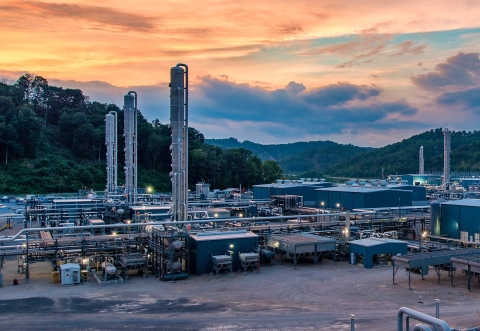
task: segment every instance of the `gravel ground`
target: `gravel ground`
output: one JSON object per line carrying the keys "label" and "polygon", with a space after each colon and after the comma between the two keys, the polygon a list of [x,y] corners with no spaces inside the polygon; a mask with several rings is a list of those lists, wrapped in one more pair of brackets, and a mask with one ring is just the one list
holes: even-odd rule
{"label": "gravel ground", "polygon": [[[446,273],[442,275],[440,285],[433,269],[422,281],[421,276],[415,275],[409,290],[407,273],[399,269],[396,278],[396,284],[392,284],[392,266],[385,266],[368,269],[343,262],[324,260],[316,266],[309,260],[302,261],[295,270],[292,261],[275,261],[273,266],[262,266],[261,272],[235,272],[233,276],[227,274],[195,276],[177,282],[163,282],[153,277],[132,276],[122,284],[100,286],[92,278],[84,284],[63,287],[51,282],[51,265],[45,262],[32,264],[30,270],[30,282],[26,283],[23,275],[17,274],[16,260],[8,260],[3,270],[3,286],[0,290],[0,330],[43,330],[61,327],[70,330],[152,329],[157,330],[350,330],[350,314],[355,314],[355,330],[396,330],[396,314],[399,308],[405,306],[435,316],[435,299],[441,300],[440,315],[451,327],[463,329],[479,326],[480,320],[477,310],[480,306],[480,284],[474,282],[471,293],[467,291],[466,282],[461,272],[454,276],[455,287],[450,287],[450,279]],[[20,280],[19,286],[12,286],[14,277]]]}

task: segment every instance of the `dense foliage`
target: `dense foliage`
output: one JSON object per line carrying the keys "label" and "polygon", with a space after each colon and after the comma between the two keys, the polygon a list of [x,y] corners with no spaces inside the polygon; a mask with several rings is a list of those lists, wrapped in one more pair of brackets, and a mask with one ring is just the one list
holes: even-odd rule
{"label": "dense foliage", "polygon": [[374,149],[372,148],[358,147],[350,144],[346,145],[340,144],[330,141],[322,141],[300,142],[286,144],[268,145],[263,145],[247,141],[241,143],[232,137],[227,139],[210,139],[206,142],[226,149],[243,147],[250,150],[257,155],[263,160],[271,160],[276,161],[286,174],[295,175],[302,177],[318,177],[325,176],[325,170],[329,167],[345,160],[349,157]]}
{"label": "dense foliage", "polygon": [[[326,172],[333,176],[341,176],[375,178],[381,178],[383,168],[385,175],[398,174],[416,174],[419,170],[419,150],[422,145],[424,149],[424,169],[426,173],[443,172],[444,150],[444,136],[442,128],[437,128],[411,137],[400,142],[353,156],[346,160],[327,169]],[[476,172],[480,171],[480,132],[451,131],[451,140],[450,169],[454,172]]]}
{"label": "dense foliage", "polygon": [[[14,84],[0,83],[0,156],[4,161],[0,167],[0,193],[50,193],[73,192],[83,189],[103,190],[106,184],[105,157],[105,115],[112,111],[118,113],[119,184],[123,182],[123,152],[124,147],[123,130],[123,111],[115,105],[92,101],[79,90],[52,86],[43,77],[26,74],[18,79]],[[224,150],[218,147],[206,144],[203,134],[193,128],[189,128],[189,183],[192,188],[199,181],[210,182],[213,188],[246,187],[280,177],[283,173],[277,163],[263,162],[249,150],[243,148]],[[138,159],[139,165],[138,178],[140,187],[150,186],[159,191],[171,191],[171,184],[169,173],[171,169],[171,158],[169,149],[171,142],[171,132],[168,126],[156,120],[148,122],[139,111],[138,124]]]}

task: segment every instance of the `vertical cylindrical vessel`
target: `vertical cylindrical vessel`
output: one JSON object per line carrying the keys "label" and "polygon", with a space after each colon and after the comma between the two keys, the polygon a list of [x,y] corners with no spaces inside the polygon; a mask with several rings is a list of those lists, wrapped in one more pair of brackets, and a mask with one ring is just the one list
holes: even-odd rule
{"label": "vertical cylindrical vessel", "polygon": [[124,125],[125,147],[125,194],[127,198],[127,202],[130,204],[135,203],[136,199],[136,190],[137,192],[136,183],[136,147],[137,143],[136,136],[136,116],[137,118],[136,109],[136,98],[130,93],[124,96]]}
{"label": "vertical cylindrical vessel", "polygon": [[435,201],[430,204],[430,230],[432,235],[437,236],[441,236],[441,205],[439,202]]}
{"label": "vertical cylindrical vessel", "polygon": [[448,188],[450,180],[450,156],[451,142],[450,144],[451,138],[451,134],[447,127],[443,130],[444,136],[444,171],[443,186],[445,191],[449,189]]}
{"label": "vertical cylindrical vessel", "polygon": [[187,219],[188,187],[188,124],[187,93],[188,89],[187,84],[186,71],[178,65],[175,67],[171,68],[170,95],[170,122],[172,133],[172,143],[171,147],[172,165],[172,170],[171,174],[172,180],[172,215],[173,221],[184,221]]}
{"label": "vertical cylindrical vessel", "polygon": [[424,159],[423,150],[423,146],[421,146],[419,152],[419,174],[424,174]]}
{"label": "vertical cylindrical vessel", "polygon": [[113,111],[107,114],[105,119],[106,125],[106,136],[105,140],[106,148],[106,154],[107,164],[106,168],[107,174],[107,184],[106,188],[107,194],[110,193],[116,192],[117,188],[117,123],[117,113]]}

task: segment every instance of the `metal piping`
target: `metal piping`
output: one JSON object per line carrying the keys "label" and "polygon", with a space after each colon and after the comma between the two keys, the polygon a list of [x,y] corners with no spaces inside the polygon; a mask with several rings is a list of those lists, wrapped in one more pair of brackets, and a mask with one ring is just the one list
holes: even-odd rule
{"label": "metal piping", "polygon": [[413,331],[432,331],[432,329],[426,325],[422,324],[416,324],[413,329]]}
{"label": "metal piping", "polygon": [[[12,241],[16,239],[21,235],[30,232],[41,231],[78,229],[113,228],[121,228],[138,226],[143,227],[151,225],[169,225],[171,226],[179,224],[207,223],[212,222],[229,222],[233,220],[259,221],[277,219],[291,219],[293,216],[271,216],[269,217],[251,217],[234,219],[236,218],[212,219],[199,219],[173,222],[169,221],[150,222],[142,223],[118,224],[92,225],[81,226],[65,227],[32,228],[23,229],[12,237],[6,238],[0,238],[0,242],[8,241]],[[333,215],[337,216],[346,214],[344,213],[333,213],[331,214],[323,214],[301,215],[295,215],[296,218],[307,217],[328,216]],[[358,213],[350,213],[353,214],[364,214],[367,212],[360,212]],[[164,215],[163,213],[158,215]],[[338,223],[337,221],[332,223]]]}
{"label": "metal piping", "polygon": [[[439,319],[417,311],[406,307],[399,308],[397,315],[397,331],[403,331],[403,316],[404,314],[418,321],[432,325],[441,327],[443,331],[452,331],[448,324],[444,321]],[[418,329],[421,330],[427,331],[429,329]]]}

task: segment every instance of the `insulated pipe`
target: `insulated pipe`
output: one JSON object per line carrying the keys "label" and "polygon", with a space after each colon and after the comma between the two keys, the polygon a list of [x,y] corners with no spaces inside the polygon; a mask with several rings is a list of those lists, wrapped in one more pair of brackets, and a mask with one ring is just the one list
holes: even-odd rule
{"label": "insulated pipe", "polygon": [[[444,321],[439,319],[417,311],[406,307],[403,307],[398,310],[397,315],[397,331],[403,331],[403,316],[404,314],[412,318],[421,322],[430,324],[434,326],[440,326],[443,331],[452,331],[448,324]],[[429,329],[419,329],[422,330],[426,331]]]}
{"label": "insulated pipe", "polygon": [[413,329],[413,331],[432,331],[432,329],[426,325],[422,324],[416,324]]}
{"label": "insulated pipe", "polygon": [[[152,222],[142,223],[118,224],[92,225],[81,226],[65,227],[32,228],[23,229],[16,234],[12,237],[8,238],[0,238],[0,242],[8,241],[12,241],[19,238],[23,234],[30,232],[41,231],[57,230],[78,229],[92,229],[121,228],[137,226],[143,227],[151,225],[164,225],[187,224],[195,223],[222,222],[227,222],[232,220],[232,218],[226,218],[224,219],[204,219],[181,221],[176,222],[175,224],[169,221]],[[257,221],[277,219],[291,219],[291,216],[275,216],[273,217],[255,217],[241,218],[241,220],[250,221]],[[331,214],[324,214],[300,215],[296,215],[295,218],[306,217],[326,216],[333,215],[337,215],[340,213],[335,213]],[[351,213],[354,214],[364,214],[367,212],[360,212],[358,213]]]}

